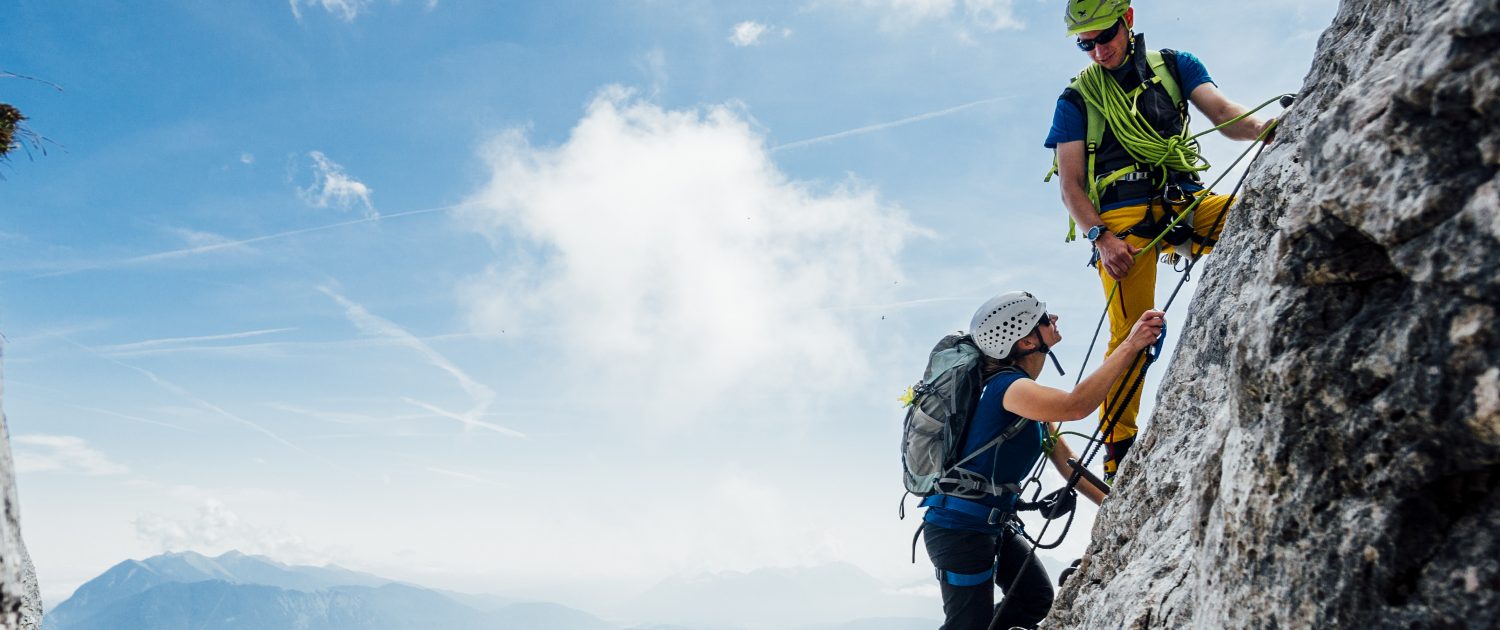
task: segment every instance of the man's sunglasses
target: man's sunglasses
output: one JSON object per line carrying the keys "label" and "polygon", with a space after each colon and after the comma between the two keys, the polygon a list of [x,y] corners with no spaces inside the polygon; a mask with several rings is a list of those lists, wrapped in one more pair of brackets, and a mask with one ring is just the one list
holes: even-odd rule
{"label": "man's sunglasses", "polygon": [[1086,52],[1092,51],[1096,46],[1107,44],[1117,36],[1123,23],[1123,20],[1118,20],[1110,27],[1102,31],[1092,39],[1077,39],[1076,43],[1079,49]]}

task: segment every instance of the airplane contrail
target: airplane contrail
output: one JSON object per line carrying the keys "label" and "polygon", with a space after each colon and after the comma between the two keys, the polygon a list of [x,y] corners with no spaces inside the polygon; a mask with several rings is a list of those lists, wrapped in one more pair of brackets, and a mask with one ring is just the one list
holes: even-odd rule
{"label": "airplane contrail", "polygon": [[347,317],[361,332],[375,337],[389,339],[422,355],[433,366],[449,374],[471,398],[474,407],[467,412],[459,414],[410,398],[404,398],[407,402],[436,414],[457,420],[469,428],[477,427],[516,437],[526,437],[523,433],[479,420],[495,399],[495,391],[476,381],[455,364],[413,334],[394,323],[370,313],[362,306],[351,301],[329,288],[321,286],[320,290],[344,308]]}
{"label": "airplane contrail", "polygon": [[528,436],[524,433],[477,419],[484,408],[478,408],[466,414],[461,414],[449,411],[428,403],[408,397],[403,397],[404,402],[429,411],[435,414],[452,419],[464,424],[466,428],[481,428],[512,437],[524,438]]}
{"label": "airplane contrail", "polygon": [[231,241],[227,241],[161,252],[34,275],[32,279],[66,276],[89,271],[127,266],[160,260],[191,256],[261,242],[366,223],[405,217],[449,211],[475,204],[472,202],[451,205],[362,218]]}
{"label": "airplane contrail", "polygon": [[771,147],[770,151],[775,152],[812,145],[883,130],[945,116],[978,106],[1016,98],[1013,96],[1002,96],[968,103],[936,111],[920,114],[897,120],[874,124],[839,132],[791,142]]}
{"label": "airplane contrail", "polygon": [[184,388],[159,376],[150,370],[126,363],[106,355],[93,348],[86,346],[63,336],[65,341],[93,355],[118,366],[141,374],[160,387],[195,404],[200,408],[211,412],[238,423],[271,439],[293,450],[306,454],[312,454],[263,426],[229,411],[196,395]]}
{"label": "airplane contrail", "polygon": [[292,328],[276,328],[233,333],[202,336],[155,339],[129,343],[101,346],[95,349],[108,353],[128,353],[161,346],[208,341],[239,339],[296,330]]}

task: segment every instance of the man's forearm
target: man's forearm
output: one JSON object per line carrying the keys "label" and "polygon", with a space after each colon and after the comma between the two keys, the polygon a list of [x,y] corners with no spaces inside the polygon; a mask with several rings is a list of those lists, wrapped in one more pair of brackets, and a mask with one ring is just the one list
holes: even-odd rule
{"label": "man's forearm", "polygon": [[1225,135],[1234,140],[1242,141],[1249,140],[1256,140],[1265,122],[1254,116],[1249,116],[1224,129]]}
{"label": "man's forearm", "polygon": [[1074,221],[1085,231],[1093,226],[1104,224],[1098,212],[1081,183],[1064,181],[1062,187],[1062,198],[1067,211]]}
{"label": "man's forearm", "polygon": [[[1222,134],[1233,140],[1255,140],[1258,136],[1265,123],[1259,118],[1252,115],[1244,118],[1222,129]],[[1230,120],[1247,112],[1249,109],[1237,103],[1230,102],[1228,107],[1217,116],[1210,119],[1225,121]]]}

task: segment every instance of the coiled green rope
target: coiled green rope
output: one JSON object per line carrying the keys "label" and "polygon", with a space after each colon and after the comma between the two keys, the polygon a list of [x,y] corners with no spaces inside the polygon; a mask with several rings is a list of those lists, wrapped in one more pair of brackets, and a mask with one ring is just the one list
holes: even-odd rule
{"label": "coiled green rope", "polygon": [[1140,113],[1136,101],[1147,84],[1127,94],[1102,66],[1095,64],[1088,67],[1078,78],[1077,87],[1087,104],[1100,112],[1117,139],[1134,160],[1140,163],[1167,170],[1183,172],[1197,172],[1209,169],[1210,165],[1202,155],[1195,135],[1190,135],[1186,124],[1179,134],[1164,138],[1153,128]]}

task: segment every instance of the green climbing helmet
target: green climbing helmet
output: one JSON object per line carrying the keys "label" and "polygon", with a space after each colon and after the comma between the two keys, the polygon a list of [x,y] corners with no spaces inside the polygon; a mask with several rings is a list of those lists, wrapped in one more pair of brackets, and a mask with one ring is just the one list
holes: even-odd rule
{"label": "green climbing helmet", "polygon": [[1130,7],[1130,0],[1068,0],[1065,16],[1065,23],[1068,28],[1068,35],[1073,36],[1083,32],[1106,29],[1124,16]]}

